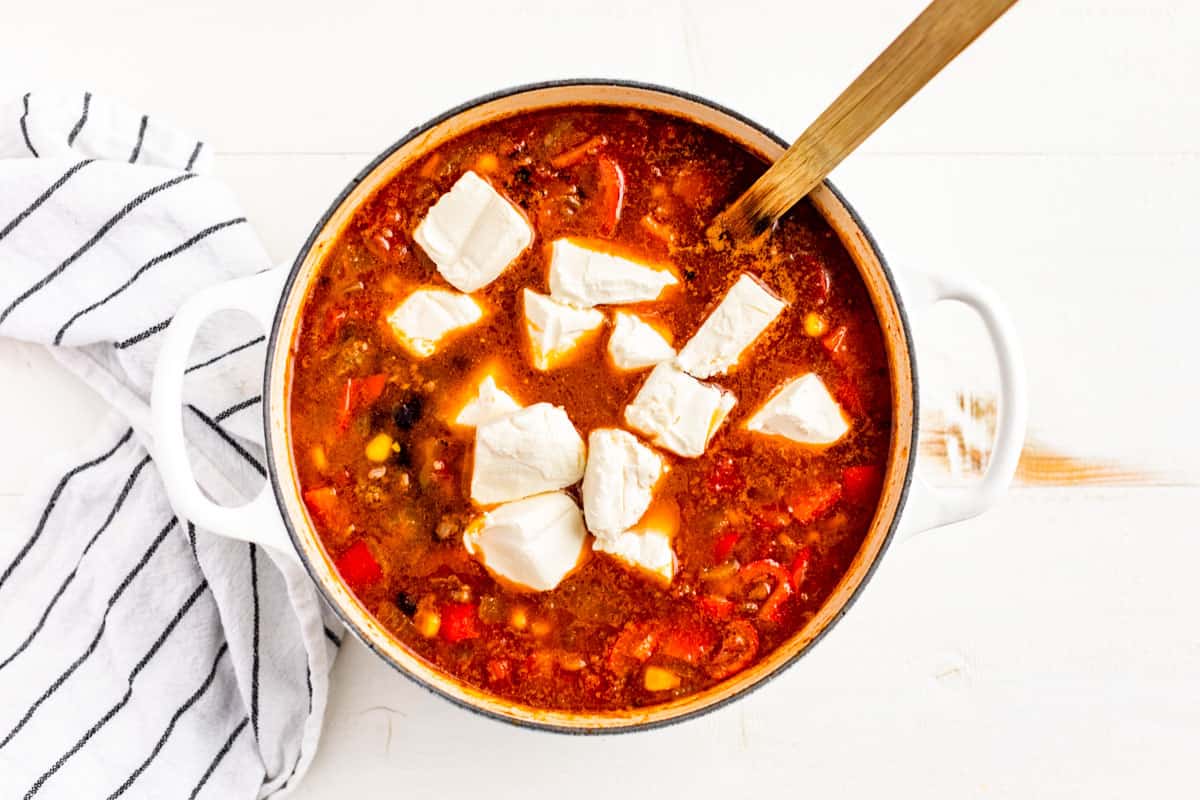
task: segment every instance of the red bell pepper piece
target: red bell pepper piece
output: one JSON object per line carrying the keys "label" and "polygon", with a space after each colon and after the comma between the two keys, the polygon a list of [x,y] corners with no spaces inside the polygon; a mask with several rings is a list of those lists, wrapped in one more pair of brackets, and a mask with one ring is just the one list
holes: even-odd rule
{"label": "red bell pepper piece", "polygon": [[590,138],[578,146],[570,149],[552,158],[550,163],[556,169],[562,169],[579,163],[587,156],[595,153],[602,147],[607,144],[607,137],[601,134]]}
{"label": "red bell pepper piece", "polygon": [[798,488],[792,491],[788,497],[788,509],[797,522],[803,525],[808,525],[825,515],[833,508],[841,497],[842,487],[839,483],[829,482],[813,489],[808,487]]}
{"label": "red bell pepper piece", "polygon": [[650,658],[658,644],[658,635],[646,622],[631,623],[626,624],[614,641],[606,659],[608,669],[618,675],[626,675]]}
{"label": "red bell pepper piece", "polygon": [[744,487],[745,481],[740,469],[732,457],[726,456],[718,459],[708,472],[705,478],[705,486],[708,491],[714,493],[731,493],[739,491]]}
{"label": "red bell pepper piece", "polygon": [[615,160],[605,155],[601,155],[598,160],[602,204],[600,233],[605,236],[612,236],[620,220],[625,192],[625,180],[623,172]]}
{"label": "red bell pepper piece", "polygon": [[859,506],[873,504],[878,496],[882,486],[882,470],[876,465],[860,465],[846,468],[843,472],[842,480],[845,499],[848,503]]}
{"label": "red bell pepper piece", "polygon": [[378,373],[362,378],[347,378],[337,419],[337,427],[339,432],[345,432],[349,427],[355,413],[364,406],[372,403],[380,397],[386,385],[387,377],[386,373]]}
{"label": "red bell pepper piece", "polygon": [[697,602],[703,612],[712,619],[721,620],[728,620],[732,615],[734,606],[733,602],[725,598],[709,595],[703,595],[698,598]]}
{"label": "red bell pepper piece", "polygon": [[353,544],[336,560],[335,565],[344,582],[353,590],[358,591],[369,586],[382,577],[382,570],[365,541],[360,539]]}
{"label": "red bell pepper piece", "polygon": [[714,553],[717,563],[724,561],[736,545],[741,536],[740,532],[734,531],[728,531],[718,538],[714,546]]}
{"label": "red bell pepper piece", "polygon": [[694,664],[700,661],[715,645],[715,638],[712,632],[705,627],[697,626],[673,627],[664,635],[661,646],[658,652],[662,655],[690,664]]}
{"label": "red bell pepper piece", "polygon": [[790,578],[792,587],[794,591],[798,592],[805,579],[812,560],[812,551],[810,547],[806,545],[799,550],[793,559],[790,568]]}
{"label": "red bell pepper piece", "polygon": [[727,626],[719,649],[707,666],[707,673],[714,679],[721,680],[734,674],[752,662],[759,648],[759,636],[753,624],[745,620],[735,620]]}
{"label": "red bell pepper piece", "polygon": [[334,525],[338,505],[336,488],[332,486],[326,486],[305,491],[303,497],[311,515],[319,523],[330,526]]}
{"label": "red bell pepper piece", "polygon": [[448,603],[441,609],[441,625],[439,631],[442,638],[451,643],[477,638],[480,634],[477,609],[474,603]]}
{"label": "red bell pepper piece", "polygon": [[770,559],[763,559],[746,565],[738,574],[739,582],[744,586],[764,577],[770,577],[774,582],[774,589],[759,610],[758,617],[764,620],[775,622],[779,621],[782,605],[792,595],[791,576],[780,564]]}
{"label": "red bell pepper piece", "polygon": [[838,327],[821,339],[822,344],[836,362],[842,363],[849,354],[847,339],[848,329],[843,325]]}

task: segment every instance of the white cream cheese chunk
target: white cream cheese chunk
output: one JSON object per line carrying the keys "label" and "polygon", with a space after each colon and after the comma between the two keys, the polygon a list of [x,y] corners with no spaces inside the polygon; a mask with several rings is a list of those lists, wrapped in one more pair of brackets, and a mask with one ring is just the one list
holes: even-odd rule
{"label": "white cream cheese chunk", "polygon": [[702,379],[724,373],[736,364],[741,356],[788,305],[769,291],[757,280],[744,272],[713,311],[679,353],[677,363],[685,372]]}
{"label": "white cream cheese chunk", "polygon": [[437,200],[414,231],[414,239],[436,265],[439,273],[453,287],[467,293],[475,292],[493,282],[504,270],[533,241],[533,230],[523,215],[486,181],[469,170],[460,177],[451,190]]}
{"label": "white cream cheese chunk", "polygon": [[611,555],[625,564],[642,572],[658,582],[669,585],[677,569],[677,561],[671,543],[679,528],[679,509],[673,502],[667,501],[654,504],[635,527],[619,534],[597,536],[593,543],[593,550]]}
{"label": "white cream cheese chunk", "polygon": [[593,543],[593,551],[607,553],[629,565],[644,571],[668,585],[672,580],[676,569],[676,560],[669,538],[662,532],[650,530],[642,532],[629,530],[608,538],[596,538]]}
{"label": "white cream cheese chunk", "polygon": [[463,536],[464,545],[468,552],[478,558],[490,572],[513,584],[537,591],[546,591],[554,588],[580,563],[587,535],[580,509],[569,496],[559,491],[538,495],[500,506],[484,514],[467,528]]}
{"label": "white cream cheese chunk", "polygon": [[476,427],[519,410],[522,406],[506,392],[500,389],[492,375],[488,373],[480,382],[473,398],[464,405],[454,419],[454,424],[465,427]]}
{"label": "white cream cheese chunk", "polygon": [[716,386],[701,382],[681,371],[669,362],[659,364],[652,370],[633,401],[625,410],[625,421],[634,429],[644,434],[661,447],[684,457],[697,457],[703,454],[709,441],[736,403],[736,397]]}
{"label": "white cream cheese chunk", "polygon": [[665,288],[679,282],[669,270],[657,268],[615,255],[585,247],[569,239],[558,239],[553,242],[549,276],[551,296],[560,301],[583,307],[610,304],[625,304],[656,300]]}
{"label": "white cream cheese chunk", "polygon": [[589,530],[598,535],[619,533],[631,527],[641,519],[652,501],[654,489],[664,470],[663,458],[626,431],[614,428],[593,429],[588,438],[588,459],[582,485],[582,492],[585,517]]}
{"label": "white cream cheese chunk", "polygon": [[406,297],[388,317],[388,322],[402,345],[413,355],[419,358],[425,358],[432,355],[443,338],[455,330],[472,325],[483,317],[483,308],[468,295],[441,288],[419,288]]}
{"label": "white cream cheese chunk", "polygon": [[523,291],[524,311],[534,366],[541,371],[548,371],[557,365],[576,348],[587,334],[600,328],[606,321],[605,315],[598,310],[576,308],[527,288]]}
{"label": "white cream cheese chunk", "polygon": [[849,429],[849,425],[841,409],[819,377],[811,372],[783,384],[749,420],[746,425],[749,430],[765,434],[782,436],[800,443],[814,445],[829,445],[839,440]]}
{"label": "white cream cheese chunk", "polygon": [[663,335],[656,329],[636,315],[628,312],[618,311],[614,314],[615,324],[608,343],[608,352],[615,366],[619,369],[628,371],[646,368],[675,357],[675,350]]}
{"label": "white cream cheese chunk", "polygon": [[563,488],[580,481],[585,470],[585,445],[563,408],[542,402],[482,424],[476,428],[471,494],[472,500],[481,505],[503,503]]}

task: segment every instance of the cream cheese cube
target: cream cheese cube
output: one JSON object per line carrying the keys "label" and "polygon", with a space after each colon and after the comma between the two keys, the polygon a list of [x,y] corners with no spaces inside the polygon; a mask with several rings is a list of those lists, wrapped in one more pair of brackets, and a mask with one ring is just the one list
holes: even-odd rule
{"label": "cream cheese cube", "polygon": [[661,457],[631,434],[620,428],[593,429],[588,438],[588,459],[582,485],[583,504],[587,526],[594,534],[615,534],[634,526],[642,517],[652,502],[654,489],[664,471],[664,463]]}
{"label": "cream cheese cube", "polygon": [[578,309],[527,288],[523,292],[524,313],[534,366],[541,371],[548,371],[556,366],[578,346],[586,335],[604,325],[606,318],[602,312],[594,309]]}
{"label": "cream cheese cube", "polygon": [[479,506],[503,503],[567,487],[581,480],[585,467],[585,445],[563,408],[542,402],[482,424],[476,428],[471,496]]}
{"label": "cream cheese cube", "polygon": [[658,446],[685,457],[697,457],[703,454],[709,441],[736,403],[736,397],[718,387],[699,381],[676,368],[673,364],[662,362],[653,369],[632,402],[625,408],[625,420],[629,426],[648,437]]}
{"label": "cream cheese cube", "polygon": [[646,368],[661,362],[673,359],[676,354],[674,349],[664,336],[656,329],[636,315],[628,312],[618,311],[614,313],[614,327],[608,343],[608,352],[615,366],[619,369],[627,371]]}
{"label": "cream cheese cube", "polygon": [[675,285],[679,282],[669,270],[657,268],[615,255],[585,247],[569,239],[558,239],[553,242],[549,278],[551,296],[560,301],[582,307],[591,307],[597,305],[638,303],[657,299],[666,287]]}
{"label": "cream cheese cube", "polygon": [[770,435],[782,436],[798,443],[823,446],[833,444],[848,432],[849,426],[844,414],[820,378],[815,373],[808,373],[783,384],[745,424],[749,430]]}
{"label": "cream cheese cube", "polygon": [[786,307],[787,303],[766,289],[758,280],[744,273],[738,279],[713,311],[679,353],[677,364],[681,369],[695,377],[703,379],[724,373],[737,364],[741,356]]}
{"label": "cream cheese cube", "polygon": [[533,231],[524,216],[486,181],[469,170],[460,177],[451,190],[437,200],[414,231],[414,240],[437,266],[438,271],[450,285],[466,293],[474,292],[493,282],[515,258],[533,242]]}
{"label": "cream cheese cube", "polygon": [[421,288],[414,291],[403,300],[389,316],[387,320],[401,344],[413,355],[419,358],[427,358],[436,352],[438,344],[450,333],[478,322],[483,317],[483,308],[468,295],[441,288]]}
{"label": "cream cheese cube", "polygon": [[662,532],[651,530],[641,532],[629,530],[608,538],[596,538],[593,542],[593,551],[607,553],[628,565],[643,571],[664,584],[670,584],[676,571],[676,558],[669,538]]}
{"label": "cream cheese cube", "polygon": [[535,496],[502,505],[484,514],[467,528],[462,538],[467,552],[479,559],[490,572],[507,582],[533,591],[547,591],[553,589],[580,563],[584,550],[587,534],[579,508],[569,496],[559,491]]}
{"label": "cream cheese cube", "polygon": [[493,376],[489,373],[480,381],[473,398],[465,404],[454,418],[454,424],[464,427],[475,427],[507,415],[522,408],[518,402],[498,386]]}

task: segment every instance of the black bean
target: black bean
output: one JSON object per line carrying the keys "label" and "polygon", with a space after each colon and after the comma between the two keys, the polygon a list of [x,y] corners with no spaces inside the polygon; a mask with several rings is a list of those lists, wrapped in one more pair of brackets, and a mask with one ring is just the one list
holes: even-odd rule
{"label": "black bean", "polygon": [[421,397],[413,395],[407,399],[397,407],[393,415],[395,424],[402,430],[408,430],[414,426],[421,416],[423,404]]}
{"label": "black bean", "polygon": [[514,173],[514,180],[523,184],[528,184],[531,179],[531,170],[525,166],[520,166]]}
{"label": "black bean", "polygon": [[400,442],[395,442],[399,449],[394,451],[393,458],[394,462],[399,466],[404,467],[410,467],[412,464],[411,452],[410,448],[406,443]]}
{"label": "black bean", "polygon": [[395,602],[399,610],[407,616],[412,617],[415,613],[417,609],[417,605],[408,595],[403,592],[398,592],[395,598]]}
{"label": "black bean", "polygon": [[690,269],[685,269],[683,274],[686,281],[693,281],[697,275],[695,271]]}

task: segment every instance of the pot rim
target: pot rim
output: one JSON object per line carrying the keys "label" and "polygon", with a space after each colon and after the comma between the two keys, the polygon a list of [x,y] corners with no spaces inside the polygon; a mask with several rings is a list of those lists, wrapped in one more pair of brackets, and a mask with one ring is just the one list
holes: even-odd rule
{"label": "pot rim", "polygon": [[800,660],[839,623],[867,585],[891,544],[906,505],[914,474],[919,432],[919,381],[911,326],[894,275],[874,237],[852,205],[827,178],[823,183],[847,212],[875,256],[898,311],[911,376],[913,420],[907,458],[897,504],[879,548],[860,579],[836,613],[803,647],[767,674],[724,697],[668,718],[608,727],[572,727],[543,721],[513,718],[452,695],[403,666],[376,647],[330,593],[312,565],[288,512],[280,474],[274,458],[273,427],[271,423],[273,365],[289,297],[305,260],[332,216],[361,182],[397,150],[425,132],[477,106],[516,95],[546,89],[590,86],[628,88],[664,94],[702,105],[754,129],[786,149],[789,143],[769,128],[721,104],[692,93],[653,83],[607,78],[569,78],[521,84],[481,95],[458,105],[409,130],[370,161],[342,189],[316,223],[294,259],[283,286],[268,336],[261,405],[268,479],[287,534],[308,575],[331,610],[361,643],[403,676],[454,705],[491,719],[532,730],[579,735],[619,734],[658,729],[691,720],[717,710],[769,683]]}

